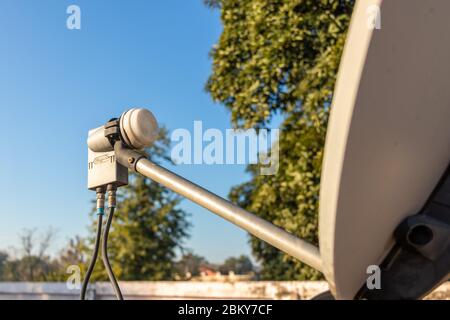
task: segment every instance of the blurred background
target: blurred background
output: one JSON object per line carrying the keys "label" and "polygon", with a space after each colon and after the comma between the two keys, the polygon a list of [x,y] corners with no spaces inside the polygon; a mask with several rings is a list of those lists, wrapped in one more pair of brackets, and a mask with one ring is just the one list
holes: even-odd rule
{"label": "blurred background", "polygon": [[[321,164],[326,128],[336,75],[354,0],[313,1],[295,0],[116,1],[98,0],[46,1],[4,0],[0,2],[0,106],[5,120],[0,129],[4,150],[0,162],[2,204],[0,228],[0,299],[75,299],[93,248],[95,193],[87,190],[87,132],[132,107],[146,107],[154,113],[162,127],[158,143],[148,151],[155,160],[169,169],[301,237],[317,245],[317,214]],[[182,199],[148,179],[132,175],[129,186],[119,191],[119,205],[110,236],[110,258],[126,298],[307,298],[328,288],[322,275],[194,204]],[[220,165],[192,164],[175,165],[170,159],[173,144],[172,131],[181,128],[193,133],[195,121],[201,121],[204,129],[213,128],[224,132],[229,128],[280,129],[279,147],[280,165],[276,175],[260,176],[257,165],[241,164]],[[103,266],[98,262],[92,280],[96,283],[89,289],[91,298],[104,299],[113,298]]]}

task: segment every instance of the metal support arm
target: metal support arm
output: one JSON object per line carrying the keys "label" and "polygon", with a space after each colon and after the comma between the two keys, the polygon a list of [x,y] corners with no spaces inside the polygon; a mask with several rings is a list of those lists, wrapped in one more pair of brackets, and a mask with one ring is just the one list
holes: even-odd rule
{"label": "metal support arm", "polygon": [[247,231],[258,238],[299,260],[322,272],[322,264],[319,249],[313,245],[291,234],[269,222],[243,209],[207,190],[160,166],[152,162],[137,152],[123,146],[121,142],[116,142],[115,147],[116,156],[119,163],[155,181],[198,204],[216,214]]}

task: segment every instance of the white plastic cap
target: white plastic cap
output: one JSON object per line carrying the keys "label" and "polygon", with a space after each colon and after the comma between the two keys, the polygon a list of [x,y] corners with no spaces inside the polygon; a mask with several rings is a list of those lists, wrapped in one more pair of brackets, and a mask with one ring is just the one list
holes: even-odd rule
{"label": "white plastic cap", "polygon": [[156,119],[150,111],[146,109],[140,108],[138,109],[131,109],[123,113],[120,119],[120,128],[122,137],[125,143],[136,149],[142,149],[151,146],[158,136],[158,127]]}

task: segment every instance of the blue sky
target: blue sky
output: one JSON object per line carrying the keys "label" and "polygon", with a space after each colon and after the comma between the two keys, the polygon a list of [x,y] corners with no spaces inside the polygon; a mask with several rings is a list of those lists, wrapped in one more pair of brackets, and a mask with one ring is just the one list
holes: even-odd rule
{"label": "blue sky", "polygon": [[[203,88],[211,69],[208,53],[221,34],[219,14],[204,7],[201,0],[132,1],[80,0],[65,1],[61,0],[34,1],[2,0],[0,4],[0,106],[3,121],[0,127],[3,148],[0,160],[0,192],[2,199],[0,230],[0,249],[15,245],[19,232],[25,228],[44,229],[51,225],[59,231],[53,250],[61,249],[66,241],[77,234],[86,236],[93,193],[86,189],[86,140],[88,129],[102,125],[110,117],[119,115],[128,108],[140,106],[151,109],[158,120],[170,129],[185,128],[193,131],[194,120],[202,120],[204,128],[230,129],[230,116],[223,106],[214,104]],[[193,226],[187,246],[213,262],[219,262],[231,255],[250,254],[246,233],[211,213],[185,200],[181,206],[191,213]],[[230,187],[246,180],[243,165],[182,165],[170,169],[222,196],[227,196]],[[66,9],[71,3],[81,7],[82,30],[67,30],[66,25]]]}

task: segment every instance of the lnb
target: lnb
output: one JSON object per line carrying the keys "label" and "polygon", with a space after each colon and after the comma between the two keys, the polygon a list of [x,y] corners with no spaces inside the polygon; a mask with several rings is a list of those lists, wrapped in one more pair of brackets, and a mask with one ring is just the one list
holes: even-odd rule
{"label": "lnb", "polygon": [[133,108],[123,113],[119,119],[112,119],[105,125],[90,131],[87,142],[89,149],[94,152],[105,152],[112,151],[114,147],[112,141],[111,137],[115,136],[123,142],[128,147],[139,150],[151,146],[156,139],[158,134],[158,127],[157,122],[154,116],[149,110],[141,108]]}
{"label": "lnb", "polygon": [[102,126],[89,131],[87,142],[88,148],[88,188],[92,190],[103,189],[110,185],[118,187],[128,184],[128,168],[118,162],[118,158],[114,149],[115,144],[118,143],[129,150],[141,150],[151,146],[158,136],[158,127],[156,119],[149,110],[140,108],[134,108],[125,112],[118,118],[112,119]]}

